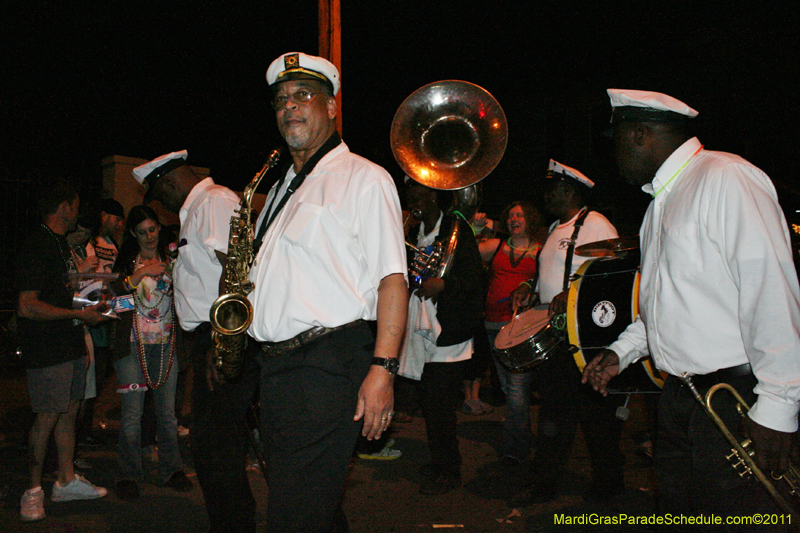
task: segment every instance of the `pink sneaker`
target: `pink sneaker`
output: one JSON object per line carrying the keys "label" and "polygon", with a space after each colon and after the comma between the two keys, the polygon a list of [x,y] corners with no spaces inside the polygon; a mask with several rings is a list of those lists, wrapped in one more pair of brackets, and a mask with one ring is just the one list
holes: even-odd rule
{"label": "pink sneaker", "polygon": [[44,491],[40,488],[37,492],[32,492],[31,489],[25,491],[21,498],[21,507],[20,516],[22,521],[27,522],[37,521],[45,518],[45,513],[43,504],[44,500]]}

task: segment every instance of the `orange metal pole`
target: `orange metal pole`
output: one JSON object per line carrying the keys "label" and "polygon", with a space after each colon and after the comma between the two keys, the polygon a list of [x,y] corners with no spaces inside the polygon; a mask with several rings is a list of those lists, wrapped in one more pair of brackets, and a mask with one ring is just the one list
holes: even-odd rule
{"label": "orange metal pole", "polygon": [[[339,71],[341,77],[343,76],[341,62],[341,23],[340,0],[318,0],[318,7],[319,31],[319,54],[333,63]],[[342,90],[340,90],[336,97],[338,108],[338,112],[336,118],[337,128],[342,134]]]}

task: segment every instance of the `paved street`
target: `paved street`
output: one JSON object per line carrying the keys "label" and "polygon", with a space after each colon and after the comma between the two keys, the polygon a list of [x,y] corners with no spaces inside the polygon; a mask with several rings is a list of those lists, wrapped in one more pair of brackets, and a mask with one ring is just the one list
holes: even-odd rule
{"label": "paved street", "polygon": [[[542,531],[581,531],[577,526],[555,526],[556,515],[579,515],[587,512],[642,514],[652,514],[650,469],[644,460],[634,454],[636,444],[633,437],[645,428],[641,396],[631,399],[631,414],[622,440],[628,457],[626,468],[627,493],[603,507],[584,503],[581,494],[588,484],[588,460],[583,439],[579,437],[563,483],[562,494],[554,503],[514,510],[506,504],[507,497],[521,489],[520,472],[503,470],[496,459],[504,408],[482,416],[459,415],[459,436],[464,462],[462,487],[442,496],[423,496],[417,490],[417,468],[428,460],[423,420],[417,417],[409,424],[396,424],[393,433],[396,448],[402,450],[403,456],[394,461],[352,460],[344,504],[353,533],[469,532],[476,533],[512,533]],[[0,532],[92,533],[205,532],[208,527],[199,487],[185,495],[147,483],[142,484],[142,497],[133,501],[121,501],[112,492],[116,463],[115,441],[119,420],[119,405],[112,376],[98,405],[96,422],[104,425],[105,444],[98,449],[82,452],[80,456],[92,466],[84,473],[91,482],[109,488],[109,495],[104,499],[86,502],[53,503],[46,499],[47,519],[24,525],[19,519],[19,500],[27,478],[23,443],[30,418],[24,372],[5,365],[0,371]],[[260,527],[264,527],[264,510],[268,493],[266,485],[258,470],[251,470],[250,478],[261,512],[258,517]],[[190,478],[194,480],[188,438],[182,438],[182,444]],[[49,476],[43,485],[49,497],[54,477]],[[587,531],[614,531],[600,526],[586,527]],[[624,531],[637,531],[631,527],[625,527]]]}

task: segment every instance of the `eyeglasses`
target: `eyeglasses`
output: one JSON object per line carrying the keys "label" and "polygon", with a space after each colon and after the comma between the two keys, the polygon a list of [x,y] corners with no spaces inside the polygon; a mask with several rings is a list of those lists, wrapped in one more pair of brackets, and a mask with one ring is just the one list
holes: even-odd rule
{"label": "eyeglasses", "polygon": [[284,107],[289,100],[296,104],[301,105],[307,104],[316,95],[325,93],[319,92],[311,92],[305,89],[301,89],[289,95],[277,95],[272,102],[273,108],[277,111]]}

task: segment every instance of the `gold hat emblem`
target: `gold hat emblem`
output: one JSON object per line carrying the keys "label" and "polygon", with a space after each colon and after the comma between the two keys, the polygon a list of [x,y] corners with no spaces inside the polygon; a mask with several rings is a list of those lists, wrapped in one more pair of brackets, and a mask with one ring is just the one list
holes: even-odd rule
{"label": "gold hat emblem", "polygon": [[292,54],[284,56],[284,64],[285,70],[295,69],[299,67],[299,54]]}

